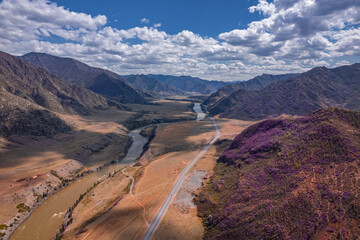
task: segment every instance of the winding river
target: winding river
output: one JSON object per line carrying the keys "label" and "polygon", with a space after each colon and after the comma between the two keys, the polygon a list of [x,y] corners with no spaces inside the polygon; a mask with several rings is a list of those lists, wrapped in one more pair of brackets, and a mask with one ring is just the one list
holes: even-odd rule
{"label": "winding river", "polygon": [[[13,240],[48,240],[53,238],[63,222],[64,216],[68,208],[74,204],[79,197],[80,194],[86,192],[88,188],[92,187],[94,183],[107,177],[109,173],[113,173],[113,172],[131,164],[139,158],[143,150],[143,147],[148,140],[144,137],[140,135],[140,132],[144,127],[134,130],[129,133],[129,136],[132,137],[133,142],[128,151],[126,157],[117,164],[111,165],[95,172],[85,176],[66,187],[47,199],[47,200],[33,211],[28,219],[23,222],[14,232],[10,239]],[[197,121],[200,121],[205,118],[205,112],[204,114],[199,103],[195,103],[193,109],[197,114]]]}
{"label": "winding river", "polygon": [[94,183],[107,177],[109,173],[112,173],[121,168],[134,162],[141,154],[144,146],[148,140],[139,134],[142,128],[131,131],[129,134],[133,141],[132,145],[131,145],[125,158],[118,164],[111,165],[95,172],[85,176],[66,187],[52,196],[33,211],[29,218],[20,225],[15,231],[11,237],[11,240],[27,240],[25,239],[34,240],[48,240],[53,238],[60,227],[63,221],[64,216],[68,208],[74,204],[79,197],[80,194],[86,192],[88,188],[92,187]]}

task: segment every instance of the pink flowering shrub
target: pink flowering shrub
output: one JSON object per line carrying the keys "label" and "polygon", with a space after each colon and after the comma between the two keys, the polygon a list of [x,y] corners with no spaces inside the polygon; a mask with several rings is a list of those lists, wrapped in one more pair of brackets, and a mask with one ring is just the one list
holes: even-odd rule
{"label": "pink flowering shrub", "polygon": [[245,130],[235,138],[231,144],[220,156],[210,184],[201,192],[196,200],[200,215],[203,219],[206,230],[205,239],[339,239],[356,239],[360,238],[360,207],[359,184],[356,179],[360,179],[360,113],[341,109],[323,109],[304,117],[293,120],[267,120],[254,125]]}

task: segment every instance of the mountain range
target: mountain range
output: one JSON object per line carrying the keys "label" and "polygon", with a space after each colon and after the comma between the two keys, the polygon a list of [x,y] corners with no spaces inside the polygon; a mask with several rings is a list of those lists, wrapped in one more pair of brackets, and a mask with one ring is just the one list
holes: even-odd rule
{"label": "mountain range", "polygon": [[146,75],[129,75],[125,76],[122,76],[137,89],[147,93],[154,97],[165,96],[175,96],[177,95],[182,96],[187,95],[187,93],[177,88],[164,83],[160,81],[150,77]]}
{"label": "mountain range", "polygon": [[122,103],[134,103],[143,104],[147,102],[140,93],[127,83],[127,81],[117,74],[113,72],[99,68],[92,67],[85,64],[74,59],[58,57],[43,53],[36,53],[32,52],[20,57],[22,59],[37,67],[44,68],[52,74],[70,83],[78,85],[89,89],[103,96],[115,101]]}
{"label": "mountain range", "polygon": [[221,99],[211,105],[208,105],[209,112],[214,115],[221,114],[220,117],[248,120],[255,120],[278,116],[283,114],[298,115],[305,115],[310,112],[325,107],[335,107],[346,108],[356,110],[360,110],[360,64],[355,64],[350,66],[344,66],[332,69],[321,67],[315,68],[296,77],[273,83],[263,89],[251,91],[251,90],[240,89]]}
{"label": "mountain range", "polygon": [[110,71],[90,66],[71,58],[67,58],[59,57],[43,53],[38,53],[32,52],[19,57],[33,65],[45,69],[54,75],[70,83],[78,85],[89,89],[103,96],[115,101],[123,103],[131,103],[146,104],[144,97],[152,97],[167,96],[197,94],[209,94],[214,92],[220,88],[229,84],[231,82],[212,81],[186,76],[156,75],[128,75],[122,76]]}
{"label": "mountain range", "polygon": [[71,84],[52,75],[44,69],[38,68],[18,58],[0,51],[0,90],[1,94],[0,105],[0,112],[1,134],[6,136],[14,134],[49,135],[70,130],[70,127],[65,124],[54,112],[64,114],[75,114],[86,115],[95,109],[105,109],[114,104],[105,98],[89,90],[79,86]]}
{"label": "mountain range", "polygon": [[220,88],[227,85],[231,84],[231,82],[215,81],[210,81],[202,79],[196,77],[186,76],[179,76],[163,75],[159,75],[149,74],[148,77],[155,79],[175,88],[179,89],[185,92],[196,94],[210,94],[216,91]]}
{"label": "mountain range", "polygon": [[275,82],[288,79],[291,78],[296,77],[300,74],[287,74],[277,75],[263,74],[247,81],[237,82],[233,84],[225,85],[227,86],[222,87],[214,93],[211,94],[204,102],[205,105],[212,105],[218,101],[225,98],[230,95],[234,92],[240,89],[249,90],[257,90],[262,89]]}
{"label": "mountain range", "polygon": [[[63,58],[41,53],[30,53],[18,58],[2,52],[0,58],[2,102],[2,119],[10,119],[11,112],[15,114],[15,110],[24,112],[35,111],[47,111],[47,117],[57,118],[53,113],[79,114],[84,115],[88,114],[94,109],[105,109],[112,107],[127,109],[122,103],[135,103],[146,104],[147,102],[144,97],[157,98],[162,96],[187,95],[192,93],[205,94],[216,91],[204,101],[211,115],[220,114],[221,117],[248,120],[256,120],[279,116],[283,114],[296,115],[305,115],[310,112],[325,107],[336,107],[360,110],[360,64],[329,69],[324,67],[319,67],[301,74],[272,75],[264,74],[245,82],[239,82],[233,83],[217,81],[211,81],[185,76],[153,75],[130,75],[122,77],[110,71],[89,66],[71,58]],[[9,97],[13,101],[8,101]],[[19,119],[15,115],[14,119]]]}

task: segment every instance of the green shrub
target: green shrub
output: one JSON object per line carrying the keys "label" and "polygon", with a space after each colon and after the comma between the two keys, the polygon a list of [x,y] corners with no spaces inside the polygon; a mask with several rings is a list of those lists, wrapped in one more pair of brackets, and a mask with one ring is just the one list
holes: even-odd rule
{"label": "green shrub", "polygon": [[23,203],[21,203],[17,205],[18,212],[21,213],[30,211],[30,207]]}

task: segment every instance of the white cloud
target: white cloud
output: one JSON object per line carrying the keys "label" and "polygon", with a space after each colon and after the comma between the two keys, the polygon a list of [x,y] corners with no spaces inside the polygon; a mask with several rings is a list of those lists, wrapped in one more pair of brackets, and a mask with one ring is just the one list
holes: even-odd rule
{"label": "white cloud", "polygon": [[[343,55],[359,55],[358,46],[360,34],[359,29],[356,25],[360,23],[360,1],[346,0],[342,1],[328,0],[275,0],[271,3],[265,0],[259,0],[258,5],[249,8],[250,13],[259,12],[267,16],[260,21],[256,21],[249,24],[248,28],[244,29],[236,29],[219,35],[219,38],[234,46],[247,47],[249,52],[253,53],[258,56],[271,56],[289,61],[310,59],[315,60]],[[338,38],[339,34],[347,37]],[[350,30],[349,26],[355,26]]]}
{"label": "white cloud", "polygon": [[140,21],[142,22],[140,23],[147,24],[151,21],[150,20],[146,18],[142,18]]}
{"label": "white cloud", "polygon": [[55,4],[44,0],[36,0],[32,1],[26,0],[5,0],[0,3],[0,38],[12,41],[38,39],[41,37],[48,37],[52,34],[68,39],[77,40],[80,33],[89,30],[93,31],[106,24],[107,20],[106,16],[100,15],[93,17],[87,14],[73,12]]}
{"label": "white cloud", "polygon": [[343,66],[346,65],[350,65],[350,62],[345,60],[341,60],[341,61],[336,62],[334,66],[335,67]]}
{"label": "white cloud", "polygon": [[[117,29],[106,25],[107,21],[104,15],[95,16],[71,11],[46,0],[4,0],[0,5],[0,49],[15,54],[23,54],[31,51],[44,52],[55,55],[72,57],[89,64],[115,71],[120,74],[147,73],[190,75],[211,79],[228,80],[243,80],[265,72],[274,74],[305,71],[315,66],[337,66],[343,63],[348,56],[360,56],[360,2],[351,0],[278,0],[271,1],[259,0],[257,5],[249,8],[252,13],[261,13],[263,17],[260,21],[251,22],[247,27],[220,34],[218,38],[205,37],[187,30],[172,35],[160,30],[161,24],[153,24],[153,27],[146,26],[127,29]],[[53,35],[63,40],[58,43],[51,42]],[[151,20],[143,18],[140,23],[148,24]]]}
{"label": "white cloud", "polygon": [[275,5],[267,2],[266,0],[259,0],[259,1],[258,5],[255,6],[251,6],[249,9],[250,13],[254,13],[256,11],[261,12],[266,15],[270,15],[274,13],[276,10]]}

